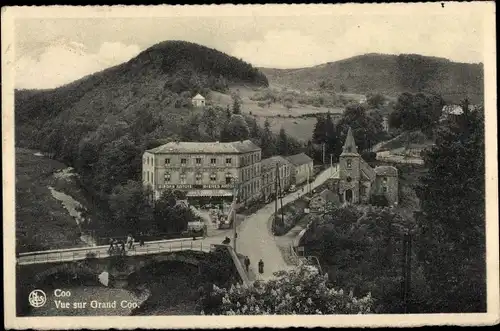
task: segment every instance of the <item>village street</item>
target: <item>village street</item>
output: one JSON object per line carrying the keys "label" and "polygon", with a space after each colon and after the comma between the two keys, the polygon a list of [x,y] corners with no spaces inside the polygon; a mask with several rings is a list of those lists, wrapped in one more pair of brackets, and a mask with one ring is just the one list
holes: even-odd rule
{"label": "village street", "polygon": [[[270,219],[274,211],[274,202],[271,202],[255,213],[247,217],[237,228],[238,235],[237,240],[237,252],[249,257],[253,273],[258,274],[257,262],[262,259],[264,263],[264,272],[261,279],[269,279],[273,277],[273,273],[280,270],[288,270],[294,267],[287,264],[284,259],[282,254],[275,241],[275,237],[271,234],[271,224]],[[311,184],[311,190],[322,184],[328,179],[336,175],[335,167],[329,168],[321,172]],[[300,190],[289,194],[283,198],[283,205],[293,201],[306,194],[308,189]]]}

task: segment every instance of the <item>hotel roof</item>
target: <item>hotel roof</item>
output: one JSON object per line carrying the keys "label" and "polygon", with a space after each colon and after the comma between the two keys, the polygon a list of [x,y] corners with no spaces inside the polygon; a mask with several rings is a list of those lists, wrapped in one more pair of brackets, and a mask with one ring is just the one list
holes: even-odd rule
{"label": "hotel roof", "polygon": [[153,154],[234,154],[251,152],[260,150],[260,147],[259,147],[249,140],[244,141],[228,142],[171,142],[146,151]]}

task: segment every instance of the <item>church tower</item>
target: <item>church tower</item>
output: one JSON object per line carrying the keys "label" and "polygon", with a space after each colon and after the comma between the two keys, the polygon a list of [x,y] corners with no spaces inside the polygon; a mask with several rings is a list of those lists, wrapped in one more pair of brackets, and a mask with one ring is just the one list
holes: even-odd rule
{"label": "church tower", "polygon": [[360,167],[361,157],[357,150],[351,127],[349,127],[346,139],[343,148],[343,150],[339,158],[339,192],[344,202],[357,203],[359,202],[360,183]]}

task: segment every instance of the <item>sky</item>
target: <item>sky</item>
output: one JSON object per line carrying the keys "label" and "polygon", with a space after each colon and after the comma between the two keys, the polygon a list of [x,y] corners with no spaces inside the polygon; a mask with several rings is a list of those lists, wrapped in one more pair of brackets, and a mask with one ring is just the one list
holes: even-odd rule
{"label": "sky", "polygon": [[119,16],[97,14],[84,17],[73,15],[69,17],[18,17],[14,20],[15,88],[53,88],[70,82],[84,76],[127,61],[154,44],[167,40],[184,40],[198,43],[238,57],[258,67],[286,68],[308,67],[368,53],[398,54],[411,53],[448,58],[452,61],[474,63],[483,62],[484,29],[481,16],[471,10],[460,10],[448,11],[436,5],[429,10],[386,10],[372,10],[368,7],[355,7],[362,10],[345,10],[346,7],[328,6],[318,10],[297,9],[290,6],[283,6],[273,11],[263,6],[261,10],[238,9],[236,5],[230,10],[186,10],[181,14],[170,11],[159,17],[151,17],[151,11],[144,15],[124,18]]}

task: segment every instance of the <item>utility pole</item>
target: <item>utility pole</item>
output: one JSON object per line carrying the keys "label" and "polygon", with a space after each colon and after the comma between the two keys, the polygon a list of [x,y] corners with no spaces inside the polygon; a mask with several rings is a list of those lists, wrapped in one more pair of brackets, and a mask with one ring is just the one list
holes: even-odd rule
{"label": "utility pole", "polygon": [[233,248],[236,254],[237,247],[236,244],[237,237],[236,224],[236,209],[237,199],[239,192],[239,185],[236,180],[237,179],[233,178],[233,200],[232,204],[231,213],[233,215],[229,215],[227,216],[232,217],[233,227]]}
{"label": "utility pole", "polygon": [[330,153],[330,170],[332,176],[333,174],[333,155],[334,154]]}
{"label": "utility pole", "polygon": [[325,144],[323,141],[322,146],[322,156],[323,164],[325,164]]}
{"label": "utility pole", "polygon": [[[280,225],[284,225],[282,224],[284,221],[284,213],[282,199],[282,194],[281,179],[278,170],[278,177],[279,195],[281,211],[281,218]],[[277,168],[279,171],[279,163],[277,163]]]}
{"label": "utility pole", "polygon": [[275,210],[273,222],[273,233],[276,226],[276,221],[278,209],[278,183],[279,167],[278,163],[276,164],[275,173]]}

